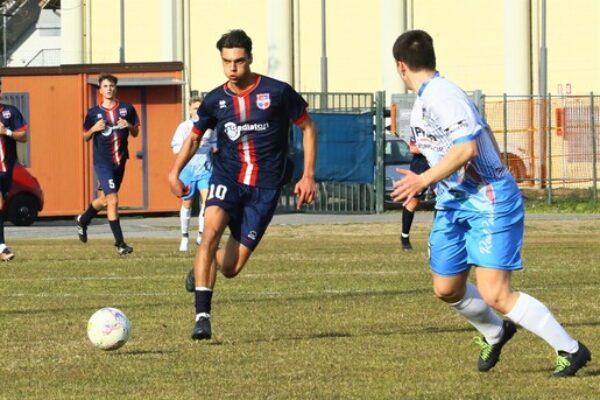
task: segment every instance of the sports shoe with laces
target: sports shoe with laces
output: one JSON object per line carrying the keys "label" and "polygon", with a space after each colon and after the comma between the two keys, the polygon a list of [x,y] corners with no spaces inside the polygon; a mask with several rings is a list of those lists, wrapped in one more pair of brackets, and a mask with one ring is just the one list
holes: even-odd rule
{"label": "sports shoe with laces", "polygon": [[194,269],[191,269],[186,276],[185,283],[185,288],[187,292],[194,293],[195,291],[195,284]]}
{"label": "sports shoe with laces", "polygon": [[211,338],[212,334],[210,317],[206,316],[201,316],[196,322],[192,332],[192,340],[206,340]]}
{"label": "sports shoe with laces", "polygon": [[122,256],[123,255],[129,254],[133,252],[133,248],[129,246],[124,242],[120,243],[116,243],[115,245],[117,248],[117,250],[118,254]]}
{"label": "sports shoe with laces", "polygon": [[179,251],[182,252],[187,252],[188,250],[188,241],[189,241],[188,237],[182,237],[180,242]]}
{"label": "sports shoe with laces", "polygon": [[80,215],[76,217],[75,218],[75,223],[79,239],[82,243],[86,243],[87,241],[87,225],[81,224],[79,219]]}
{"label": "sports shoe with laces", "polygon": [[11,261],[14,257],[14,255],[7,246],[0,252],[0,260],[1,260],[5,262]]}
{"label": "sports shoe with laces", "polygon": [[486,372],[493,368],[499,360],[501,351],[504,345],[512,338],[516,331],[516,327],[515,323],[509,320],[503,320],[503,331],[501,339],[498,343],[491,345],[482,337],[475,337],[473,341],[480,346],[480,353],[478,361],[478,368],[480,372]]}
{"label": "sports shoe with laces", "polygon": [[402,250],[407,251],[412,251],[413,249],[412,245],[411,245],[409,237],[405,237],[401,236],[401,244]]}
{"label": "sports shoe with laces", "polygon": [[586,365],[588,361],[591,361],[591,352],[585,345],[578,341],[579,348],[575,353],[570,353],[559,351],[556,363],[556,367],[553,373],[553,377],[563,377],[574,376],[578,370]]}

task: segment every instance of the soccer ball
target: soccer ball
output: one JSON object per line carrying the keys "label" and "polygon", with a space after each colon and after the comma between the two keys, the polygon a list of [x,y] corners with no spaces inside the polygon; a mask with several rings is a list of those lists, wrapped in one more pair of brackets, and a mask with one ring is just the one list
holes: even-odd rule
{"label": "soccer ball", "polygon": [[93,345],[102,350],[115,350],[121,347],[128,341],[131,330],[131,325],[129,320],[123,312],[115,308],[108,307],[97,310],[91,317],[88,322],[87,329],[87,335]]}

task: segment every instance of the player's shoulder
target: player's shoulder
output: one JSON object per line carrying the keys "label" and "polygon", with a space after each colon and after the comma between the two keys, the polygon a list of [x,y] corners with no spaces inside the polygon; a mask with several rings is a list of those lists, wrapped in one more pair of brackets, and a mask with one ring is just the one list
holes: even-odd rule
{"label": "player's shoulder", "polygon": [[264,75],[260,75],[260,80],[259,87],[265,89],[263,88],[267,88],[271,91],[280,91],[282,92],[288,90],[294,90],[291,85],[286,82],[278,80],[274,78]]}
{"label": "player's shoulder", "polygon": [[19,109],[16,107],[10,104],[1,103],[0,106],[2,112],[2,116],[6,119],[7,119],[16,114],[20,113]]}

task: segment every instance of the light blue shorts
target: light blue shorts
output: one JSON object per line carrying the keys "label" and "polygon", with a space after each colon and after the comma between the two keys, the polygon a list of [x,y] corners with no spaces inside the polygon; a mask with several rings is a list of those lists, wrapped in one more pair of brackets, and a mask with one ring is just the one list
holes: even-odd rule
{"label": "light blue shorts", "polygon": [[184,168],[181,172],[179,178],[189,190],[187,194],[181,197],[185,200],[193,199],[197,193],[201,190],[208,188],[209,179],[211,175],[211,171],[204,170],[200,173]]}
{"label": "light blue shorts", "polygon": [[477,266],[505,270],[522,270],[522,261],[520,253],[523,241],[524,229],[524,213],[522,199],[508,206],[504,206],[502,210],[482,211],[478,212],[457,210],[438,210],[432,228],[429,241],[430,251],[430,262],[432,273],[443,276],[454,276],[466,271],[472,266]]}

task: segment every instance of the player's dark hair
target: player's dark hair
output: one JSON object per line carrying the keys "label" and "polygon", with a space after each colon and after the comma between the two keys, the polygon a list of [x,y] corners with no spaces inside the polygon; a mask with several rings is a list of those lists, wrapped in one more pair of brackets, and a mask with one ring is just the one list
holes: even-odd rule
{"label": "player's dark hair", "polygon": [[203,98],[200,96],[192,96],[189,100],[188,104],[191,105],[194,103],[198,102],[202,102]]}
{"label": "player's dark hair", "polygon": [[420,30],[411,30],[400,35],[395,42],[393,48],[393,55],[396,61],[401,61],[408,65],[411,70],[417,71],[425,69],[432,70],[436,70],[436,60],[432,37],[427,32]]}
{"label": "player's dark hair", "polygon": [[118,81],[118,78],[115,76],[111,74],[107,73],[101,73],[98,78],[98,84],[101,85],[104,80],[108,80],[115,85],[117,85]]}
{"label": "player's dark hair", "polygon": [[236,29],[238,30],[231,30],[221,36],[216,45],[216,46],[220,52],[224,48],[241,48],[245,49],[248,56],[252,57],[252,41],[250,37],[242,30]]}

